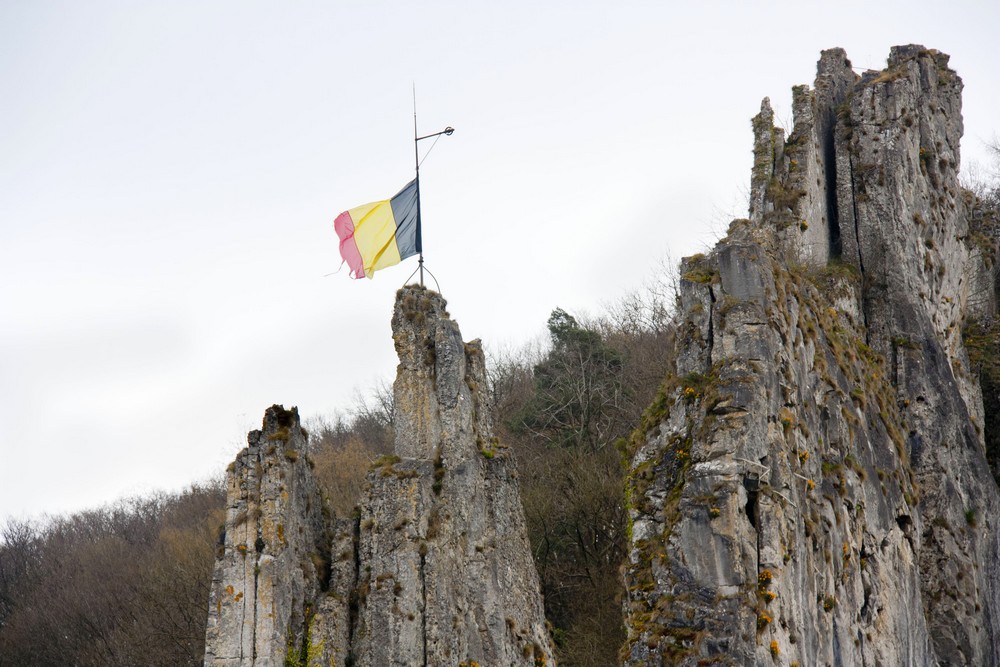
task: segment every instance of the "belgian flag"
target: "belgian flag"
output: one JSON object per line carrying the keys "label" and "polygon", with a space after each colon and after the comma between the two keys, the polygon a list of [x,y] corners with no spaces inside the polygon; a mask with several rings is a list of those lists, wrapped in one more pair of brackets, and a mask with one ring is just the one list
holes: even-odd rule
{"label": "belgian flag", "polygon": [[374,202],[353,208],[340,214],[334,221],[334,228],[340,240],[340,254],[349,267],[351,278],[371,277],[375,271],[391,266],[421,251],[419,215],[419,184],[416,178],[390,199]]}

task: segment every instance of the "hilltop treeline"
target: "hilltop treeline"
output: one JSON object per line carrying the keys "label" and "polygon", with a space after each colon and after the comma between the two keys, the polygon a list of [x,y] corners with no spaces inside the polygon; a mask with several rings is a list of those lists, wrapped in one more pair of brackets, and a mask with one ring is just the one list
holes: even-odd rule
{"label": "hilltop treeline", "polygon": [[[496,429],[500,442],[516,451],[530,537],[561,665],[611,665],[623,638],[619,568],[625,549],[622,467],[614,441],[632,429],[666,372],[664,353],[671,335],[672,285],[666,272],[657,283],[618,302],[601,317],[586,320],[556,308],[549,319],[547,343],[492,355],[489,368]],[[0,531],[0,666],[177,666],[202,664],[210,579],[224,517],[225,492],[221,480],[174,494],[129,499],[101,509],[37,521],[7,520]],[[328,503],[338,516],[351,515],[372,462],[393,449],[392,390],[382,383],[347,414],[310,421],[310,457]]]}
{"label": "hilltop treeline", "polygon": [[173,666],[202,664],[209,585],[225,498],[222,482],[193,486],[182,493],[125,500],[111,506],[39,522],[10,520],[2,527],[0,550],[0,667],[50,666],[122,666],[126,665]]}

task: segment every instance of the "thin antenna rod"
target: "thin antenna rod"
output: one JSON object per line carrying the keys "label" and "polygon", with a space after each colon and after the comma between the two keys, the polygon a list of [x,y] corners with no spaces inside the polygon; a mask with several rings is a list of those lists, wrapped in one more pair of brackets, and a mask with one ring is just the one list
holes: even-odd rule
{"label": "thin antenna rod", "polygon": [[418,261],[420,277],[420,287],[424,286],[423,266],[424,262],[422,248],[421,210],[420,199],[419,168],[419,157],[416,102],[415,87],[415,82],[413,82],[413,100],[414,134],[415,174],[417,204],[416,239],[416,248],[419,256]]}

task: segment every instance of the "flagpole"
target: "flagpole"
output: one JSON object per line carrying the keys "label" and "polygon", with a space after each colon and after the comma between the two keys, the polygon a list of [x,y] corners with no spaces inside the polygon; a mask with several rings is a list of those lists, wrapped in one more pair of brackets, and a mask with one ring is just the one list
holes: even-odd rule
{"label": "flagpole", "polygon": [[417,120],[415,89],[415,82],[413,85],[413,105],[414,129],[415,180],[416,186],[417,210],[416,233],[416,249],[418,253],[418,260],[420,279],[420,286],[424,287],[424,275],[423,266],[424,262],[422,250],[422,235],[419,172],[419,158]]}
{"label": "flagpole", "polygon": [[424,287],[424,261],[422,249],[422,226],[420,192],[419,173],[420,160],[418,142],[421,140],[436,137],[452,135],[455,130],[450,126],[439,132],[423,136],[418,135],[415,87],[415,82],[413,88],[414,143],[416,196],[417,201],[416,242],[416,249],[418,253],[418,260],[420,279],[420,286]]}

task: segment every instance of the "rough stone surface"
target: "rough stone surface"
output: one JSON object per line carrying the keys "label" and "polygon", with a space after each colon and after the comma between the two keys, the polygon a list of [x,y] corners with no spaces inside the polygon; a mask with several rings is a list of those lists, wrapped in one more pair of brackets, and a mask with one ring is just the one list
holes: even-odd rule
{"label": "rough stone surface", "polygon": [[886,70],[856,75],[840,48],[822,52],[814,89],[793,89],[794,127],[785,142],[766,101],[753,121],[756,143],[749,220],[734,222],[727,237],[709,254],[683,262],[676,370],[630,443],[629,503],[631,548],[627,568],[625,664],[1000,665],[1000,586],[996,569],[1000,531],[991,510],[1000,499],[985,455],[983,402],[961,338],[964,318],[994,314],[996,306],[995,245],[987,252],[970,242],[969,220],[976,207],[958,187],[962,84],[943,54],[912,45],[892,48]]}
{"label": "rough stone surface", "polygon": [[394,388],[396,455],[375,462],[357,519],[326,518],[305,454],[308,447],[296,413],[276,406],[266,412],[263,432],[254,432],[228,473],[229,501],[225,538],[214,572],[205,666],[224,667],[439,665],[550,665],[555,664],[520,501],[515,462],[493,436],[485,390],[485,361],[478,341],[465,344],[440,295],[415,285],[399,291],[393,319],[393,336],[400,363]]}
{"label": "rough stone surface", "polygon": [[353,647],[356,665],[418,664],[447,665],[474,662],[484,665],[522,665],[553,664],[553,655],[545,624],[537,577],[525,529],[514,462],[493,436],[485,399],[485,364],[479,342],[463,343],[456,323],[448,318],[442,297],[423,288],[407,287],[399,292],[393,319],[394,339],[400,362],[394,387],[397,458],[371,474],[371,490],[362,506],[360,533],[359,618]]}
{"label": "rough stone surface", "polygon": [[291,647],[302,646],[307,620],[326,575],[322,564],[328,556],[328,532],[322,509],[320,495],[306,459],[307,437],[301,428],[297,411],[273,406],[265,412],[262,430],[249,433],[247,446],[227,471],[227,511],[224,536],[216,562],[211,589],[205,665],[215,667],[282,667]]}

